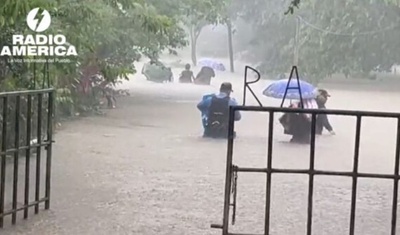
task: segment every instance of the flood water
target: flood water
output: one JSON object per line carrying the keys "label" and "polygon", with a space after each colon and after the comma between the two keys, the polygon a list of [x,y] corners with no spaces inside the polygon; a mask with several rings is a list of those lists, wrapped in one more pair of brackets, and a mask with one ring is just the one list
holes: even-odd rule
{"label": "flood water", "polygon": [[[226,141],[202,140],[200,114],[195,106],[204,93],[217,92],[220,82],[231,81],[234,87],[234,95],[241,104],[242,96],[242,67],[237,74],[219,73],[211,86],[148,83],[139,73],[120,87],[131,90],[132,97],[120,98],[117,110],[112,110],[104,117],[91,117],[65,124],[57,134],[53,160],[52,199],[51,210],[29,219],[16,228],[7,228],[1,234],[122,234],[156,235],[221,234],[218,230],[209,229],[210,223],[222,223],[223,197],[226,161]],[[316,176],[314,188],[313,235],[348,235],[352,179],[347,177]],[[308,176],[279,174],[272,177],[271,235],[302,235],[306,230]],[[390,233],[393,180],[359,179],[357,192],[356,235],[382,235]],[[396,120],[369,118],[363,118],[362,123],[359,172],[394,174]],[[351,171],[353,167],[355,128],[355,118],[335,116],[329,116],[337,135],[333,136],[326,134],[316,139],[316,170]],[[238,177],[238,193],[236,225],[231,227],[231,232],[262,234],[264,228],[266,175],[257,173],[241,173]],[[238,136],[234,144],[234,164],[243,167],[266,167],[267,149],[268,115],[264,113],[246,112],[236,126]],[[400,112],[400,93],[353,89],[335,89],[327,87],[332,96],[327,105],[331,109],[366,110]],[[309,165],[309,146],[288,144],[289,137],[285,135],[277,120],[280,114],[276,114],[274,129],[273,168],[307,169]],[[265,106],[278,106],[280,101],[261,96],[262,89],[270,82],[264,80],[252,87]],[[256,105],[255,101],[249,96],[247,105]],[[174,69],[175,77],[180,69]],[[13,179],[11,170],[8,178]]]}
{"label": "flood water", "polygon": [[[348,177],[315,176],[313,234],[348,234],[350,213],[352,179]],[[306,227],[308,175],[273,175],[271,223],[272,229],[271,234],[305,234]],[[381,118],[362,118],[359,172],[370,173],[393,174],[396,142],[397,120]],[[357,198],[356,234],[390,234],[393,187],[393,180],[361,179],[358,181]],[[329,116],[336,134],[334,137],[327,134],[316,138],[316,159],[315,168],[320,170],[341,171],[352,171],[355,140],[355,117]],[[243,167],[266,167],[268,117],[267,113],[245,112],[241,121],[235,125],[238,136],[234,144],[234,164]],[[266,178],[264,174],[254,173],[239,173],[237,222],[232,231],[238,232],[263,233],[264,225],[264,218]],[[364,91],[345,86],[341,89],[331,89],[327,86],[332,97],[327,103],[328,108],[337,109],[400,112],[400,93],[377,91]],[[219,84],[223,81],[231,81],[234,86],[234,95],[241,104],[243,97],[243,76],[224,73],[213,81],[212,87],[197,87],[189,85],[171,84],[156,85],[159,89],[151,88],[146,92],[158,94],[168,103],[181,102],[191,103],[194,112],[196,103],[204,92],[217,91]],[[309,146],[287,144],[289,137],[284,135],[278,120],[280,114],[276,114],[274,129],[273,168],[309,169]],[[226,148],[226,142],[213,143],[213,141],[197,140],[185,144],[187,148],[203,148],[212,153],[212,148]],[[265,106],[279,106],[280,101],[261,96],[262,89],[271,81],[262,81],[251,86],[255,93]],[[258,105],[249,93],[248,93],[246,105]],[[144,89],[138,84],[134,84],[131,89]],[[177,117],[189,111],[177,111]],[[222,215],[212,220],[218,223]]]}

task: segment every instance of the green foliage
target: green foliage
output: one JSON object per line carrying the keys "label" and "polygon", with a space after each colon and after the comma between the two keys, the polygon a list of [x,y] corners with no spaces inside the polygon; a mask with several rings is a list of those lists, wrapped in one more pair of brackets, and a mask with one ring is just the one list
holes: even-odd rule
{"label": "green foliage", "polygon": [[197,63],[196,50],[197,40],[202,30],[205,26],[209,24],[213,24],[226,23],[229,18],[229,6],[231,2],[230,0],[182,0],[182,7],[179,8],[179,11],[182,15],[182,22],[186,27],[186,28],[189,33],[191,47],[192,61],[195,66]]}
{"label": "green foliage", "polygon": [[[285,14],[294,14],[296,8],[297,10],[300,6],[300,3],[305,1],[307,0],[291,0],[291,1]],[[396,6],[400,6],[400,1],[398,0],[382,0],[381,2],[385,3],[386,4],[391,4]],[[367,3],[366,1],[365,3]]]}
{"label": "green foliage", "polygon": [[265,72],[273,74],[286,72],[293,64],[295,48],[296,23],[300,25],[298,38],[299,60],[298,64],[300,73],[315,83],[326,77],[338,73],[348,75],[359,73],[366,75],[377,67],[387,69],[396,63],[400,63],[400,48],[397,41],[400,37],[400,4],[393,0],[384,2],[379,0],[364,1],[360,0],[301,0],[301,7],[293,14],[284,14],[288,6],[288,2],[281,3],[276,1],[266,0],[257,0],[250,3],[248,1],[241,12],[243,18],[253,27],[255,33],[253,43],[248,49],[254,55],[256,62],[261,62],[260,68]]}
{"label": "green foliage", "polygon": [[[76,46],[78,57],[71,57],[71,63],[54,63],[49,66],[51,84],[59,89],[57,103],[62,106],[66,106],[82,104],[82,100],[93,98],[93,94],[88,91],[93,76],[99,74],[103,76],[106,83],[115,84],[122,78],[127,79],[128,75],[137,72],[133,64],[143,56],[157,58],[159,53],[165,50],[171,50],[186,45],[185,34],[184,30],[179,23],[180,18],[170,12],[166,11],[166,7],[160,8],[165,1],[123,0],[95,0],[87,1],[71,0],[67,1],[55,0],[21,0],[15,1],[5,0],[0,6],[0,47],[11,44],[12,35],[17,33],[22,34],[32,34],[26,24],[26,15],[33,8],[40,7],[48,10],[52,17],[52,25],[44,34],[55,34],[60,33],[66,36],[69,44]],[[33,88],[34,82],[38,88],[47,80],[42,73],[45,64],[15,63],[9,63],[8,58],[2,57],[0,61],[0,87],[1,91]],[[100,99],[103,92],[98,92],[94,99]],[[88,103],[98,103],[96,100]],[[170,9],[177,9],[176,5]]]}
{"label": "green foliage", "polygon": [[295,8],[299,8],[300,2],[300,0],[293,0],[289,3],[291,4],[288,6],[287,12],[286,10],[285,15],[288,14],[293,14],[295,10]]}
{"label": "green foliage", "polygon": [[230,2],[229,0],[184,0],[184,11],[187,17],[187,24],[191,24],[194,25],[198,23],[203,20],[209,22],[207,23],[216,24],[222,22],[226,19],[226,9]]}

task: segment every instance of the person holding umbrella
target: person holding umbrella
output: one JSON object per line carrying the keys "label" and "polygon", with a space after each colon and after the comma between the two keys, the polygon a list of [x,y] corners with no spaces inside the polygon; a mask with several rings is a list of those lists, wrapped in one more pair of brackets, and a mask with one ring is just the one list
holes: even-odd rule
{"label": "person holding umbrella", "polygon": [[[298,101],[293,103],[289,106],[293,108],[318,109],[317,104],[315,100],[316,95],[316,91],[315,87],[311,84],[301,80],[293,79],[281,79],[272,83],[263,91],[263,95],[274,98],[282,99],[282,106],[284,102],[284,99],[296,100]],[[279,120],[284,129],[284,134],[293,136],[290,141],[291,143],[308,144],[310,143],[311,129],[311,115],[307,114],[297,113],[285,113]]]}
{"label": "person holding umbrella", "polygon": [[200,71],[197,75],[195,79],[194,83],[198,85],[210,85],[211,81],[211,79],[215,77],[216,76],[215,71],[224,71],[226,70],[224,65],[220,62],[213,59],[205,58],[203,58],[199,60],[198,65],[202,66],[201,70]]}
{"label": "person holding umbrella", "polygon": [[[329,131],[329,132],[331,135],[335,135],[335,133],[332,127],[326,114],[319,114],[317,117],[316,130],[316,134],[321,136],[324,128]],[[316,99],[318,106],[319,109],[326,109],[326,107],[325,105],[330,95],[325,89],[318,89],[318,94]]]}
{"label": "person holding umbrella", "polygon": [[[279,120],[284,128],[284,134],[291,135],[292,137],[290,141],[291,143],[308,144],[310,143],[311,131],[311,115],[302,113],[285,113]],[[313,99],[303,99],[303,104],[305,109],[316,109],[317,107],[316,101]],[[292,108],[302,108],[300,103],[302,102],[298,101],[293,103],[288,107]]]}
{"label": "person holding umbrella", "polygon": [[197,85],[210,85],[211,81],[212,78],[215,77],[215,72],[213,68],[207,66],[203,66],[205,67],[202,67],[198,74],[197,73],[195,80],[194,78],[194,83]]}

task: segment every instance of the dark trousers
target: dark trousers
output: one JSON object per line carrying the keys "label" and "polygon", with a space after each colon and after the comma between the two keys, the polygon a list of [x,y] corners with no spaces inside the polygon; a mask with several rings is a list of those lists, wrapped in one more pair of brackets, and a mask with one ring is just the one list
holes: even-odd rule
{"label": "dark trousers", "polygon": [[333,129],[326,114],[320,114],[317,116],[316,125],[316,134],[318,135],[322,135],[323,130],[325,127],[328,131],[332,131]]}
{"label": "dark trousers", "polygon": [[290,122],[291,126],[291,131],[292,137],[291,142],[295,143],[308,144],[310,143],[311,129],[310,121],[303,115],[301,114],[296,114],[289,117],[291,118]]}

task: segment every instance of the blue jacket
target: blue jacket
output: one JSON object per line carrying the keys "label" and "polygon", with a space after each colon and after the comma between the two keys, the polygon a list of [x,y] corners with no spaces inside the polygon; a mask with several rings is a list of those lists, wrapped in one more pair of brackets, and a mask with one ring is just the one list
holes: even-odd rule
{"label": "blue jacket", "polygon": [[[209,113],[209,109],[211,105],[212,97],[215,96],[218,98],[224,98],[228,95],[224,93],[220,93],[215,95],[213,94],[209,94],[204,96],[197,106],[197,107],[201,112],[202,117],[203,127],[206,125]],[[238,104],[235,99],[230,97],[229,104],[231,106],[237,106]],[[241,119],[241,113],[238,111],[236,111],[235,114],[235,120],[238,121]]]}

